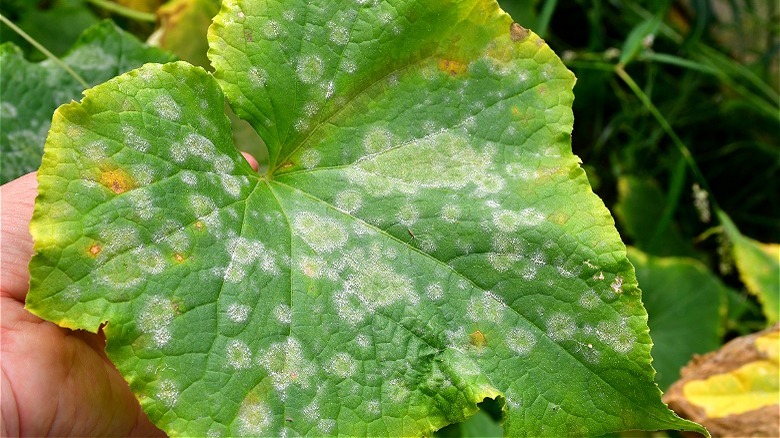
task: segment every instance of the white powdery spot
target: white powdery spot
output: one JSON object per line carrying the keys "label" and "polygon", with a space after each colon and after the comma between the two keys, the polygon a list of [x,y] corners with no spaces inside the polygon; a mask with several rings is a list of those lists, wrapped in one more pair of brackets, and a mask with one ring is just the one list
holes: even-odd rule
{"label": "white powdery spot", "polygon": [[340,210],[346,213],[353,213],[360,209],[362,205],[362,196],[358,191],[349,189],[337,194],[334,200],[335,206]]}
{"label": "white powdery spot", "polygon": [[365,265],[359,267],[356,273],[349,276],[344,284],[344,289],[347,294],[357,297],[362,304],[370,311],[388,306],[400,300],[407,300],[414,305],[418,302],[418,298],[415,294],[410,279],[400,274],[388,266],[377,262],[368,261]]}
{"label": "white powdery spot", "polygon": [[141,312],[137,315],[136,320],[137,325],[142,333],[150,335],[158,347],[162,347],[170,341],[171,337],[169,326],[173,321],[175,316],[171,300],[160,296],[152,296],[146,303]]}
{"label": "white powdery spot", "polygon": [[172,121],[178,121],[181,117],[181,109],[177,103],[168,95],[163,94],[154,98],[151,107],[160,117]]}
{"label": "white powdery spot", "polygon": [[363,348],[368,348],[371,344],[371,340],[367,335],[361,334],[357,336],[356,335],[355,341],[358,345],[359,346]]}
{"label": "white powdery spot", "polygon": [[318,56],[309,54],[311,55],[303,55],[298,61],[296,68],[296,72],[299,79],[306,84],[314,84],[323,76],[325,69],[323,60]]}
{"label": "white powdery spot", "polygon": [[7,119],[16,118],[17,116],[17,109],[14,105],[9,102],[2,102],[0,105],[0,117],[7,120]]}
{"label": "white powdery spot", "polygon": [[174,407],[178,401],[180,393],[179,389],[175,382],[169,379],[164,379],[159,382],[157,392],[156,390],[155,396],[162,404],[169,408]]}
{"label": "white powdery spot", "polygon": [[329,253],[344,246],[349,238],[345,227],[337,221],[333,219],[320,216],[310,212],[303,212],[296,215],[293,221],[293,227],[298,235],[317,253]]}
{"label": "white powdery spot", "polygon": [[259,402],[248,402],[246,399],[242,404],[238,412],[237,417],[239,427],[238,431],[241,436],[264,436],[268,434],[268,429],[272,422],[272,418],[273,414],[270,408],[263,403]]}
{"label": "white powdery spot", "polygon": [[373,127],[363,136],[363,145],[367,153],[372,154],[376,154],[384,151],[392,147],[393,140],[393,136],[387,129],[380,127]]}
{"label": "white powdery spot", "polygon": [[[214,171],[218,173],[225,174],[232,172],[235,167],[235,163],[231,158],[227,156],[222,155],[220,156],[216,156],[213,160],[214,167]],[[245,176],[241,178],[246,179]]]}
{"label": "white powdery spot", "polygon": [[266,249],[262,242],[255,240],[251,240],[244,237],[236,237],[228,240],[226,244],[226,250],[231,256],[231,263],[226,274],[226,280],[228,280],[228,272],[231,275],[239,274],[230,281],[234,283],[243,279],[243,272],[248,268],[254,266],[258,266],[265,271],[272,274],[276,274],[280,271],[276,263],[275,252]]}
{"label": "white powdery spot", "polygon": [[247,344],[239,340],[232,340],[228,345],[226,349],[226,358],[229,365],[233,368],[238,370],[241,369],[248,369],[252,363],[252,354]]}
{"label": "white powdery spot", "polygon": [[133,251],[134,256],[138,262],[138,264],[142,271],[152,275],[159,274],[164,270],[167,264],[166,260],[163,256],[159,249],[152,247],[147,247],[145,248],[139,248]]}
{"label": "white powdery spot", "polygon": [[501,210],[493,213],[493,223],[500,231],[508,233],[518,230],[520,217],[518,213],[508,210]]}
{"label": "white powdery spot", "polygon": [[211,213],[216,209],[216,205],[213,199],[209,197],[202,195],[198,194],[194,194],[189,196],[189,204],[192,211],[197,217],[201,218]]}
{"label": "white powdery spot", "polygon": [[285,324],[290,324],[292,317],[292,309],[286,304],[282,304],[277,305],[274,309],[274,316],[280,323]]}
{"label": "white powdery spot", "polygon": [[589,289],[584,292],[580,298],[579,302],[580,306],[586,309],[591,310],[597,307],[601,302],[601,301],[597,293],[593,289]]}
{"label": "white powdery spot", "polygon": [[440,300],[444,296],[444,292],[443,287],[439,284],[430,284],[426,289],[426,294],[428,298],[435,301]]}
{"label": "white powdery spot", "polygon": [[266,39],[270,40],[274,40],[278,38],[281,34],[281,27],[278,21],[272,20],[268,20],[262,27],[262,32]]}
{"label": "white powdery spot", "polygon": [[129,125],[123,125],[122,128],[123,134],[125,138],[125,143],[132,148],[140,152],[145,152],[150,148],[150,144],[147,140],[143,138],[138,135],[133,127]]}
{"label": "white powdery spot", "polygon": [[308,149],[302,153],[299,159],[300,165],[307,169],[311,169],[315,167],[319,164],[321,160],[321,156],[318,150],[312,149]]}
{"label": "white powdery spot", "polygon": [[460,218],[462,214],[462,210],[459,206],[451,204],[447,204],[442,207],[440,215],[443,220],[448,223],[456,223]]}
{"label": "white powdery spot", "polygon": [[354,375],[357,369],[357,365],[355,359],[349,353],[341,352],[333,356],[328,363],[327,368],[328,372],[342,379],[346,379]]}
{"label": "white powdery spot", "polygon": [[250,312],[250,308],[249,306],[236,303],[233,303],[229,305],[227,310],[228,318],[237,323],[242,323],[246,321]]}
{"label": "white powdery spot", "polygon": [[127,194],[127,198],[138,216],[143,220],[147,221],[152,219],[154,212],[151,195],[147,191],[143,190],[134,190]]}
{"label": "white powdery spot", "polygon": [[311,257],[307,256],[302,256],[298,262],[298,266],[302,273],[308,277],[313,278],[319,278],[325,273],[327,265],[324,259]]}
{"label": "white powdery spot", "polygon": [[223,188],[228,195],[234,198],[238,198],[241,192],[242,186],[246,181],[244,177],[238,177],[230,175],[222,175],[220,178],[221,183]]}
{"label": "white powdery spot", "polygon": [[614,350],[619,353],[628,353],[634,346],[636,340],[636,336],[628,325],[623,320],[617,323],[612,321],[600,321],[597,326],[595,331],[598,338],[605,344]]}
{"label": "white powdery spot", "polygon": [[275,343],[265,350],[261,350],[257,355],[259,364],[265,368],[271,378],[273,386],[279,392],[279,396],[283,401],[286,397],[286,390],[289,385],[296,384],[307,389],[310,385],[309,379],[316,374],[316,367],[309,361],[305,359],[301,344],[295,338],[289,337],[286,342]]}
{"label": "white powdery spot", "polygon": [[547,335],[553,340],[557,342],[567,340],[572,338],[576,331],[577,327],[575,320],[569,315],[562,313],[555,313],[548,319],[545,325]]}
{"label": "white powdery spot", "polygon": [[524,356],[529,354],[537,342],[535,336],[528,330],[520,327],[512,329],[507,335],[506,340],[507,346],[514,352],[520,356]]}
{"label": "white powdery spot", "polygon": [[391,400],[397,403],[403,402],[407,401],[410,394],[409,390],[401,379],[396,378],[391,380],[387,382],[385,391],[382,393],[388,395]]}
{"label": "white powdery spot", "polygon": [[329,38],[329,40],[337,45],[342,46],[348,43],[350,38],[349,31],[346,27],[337,25],[333,25],[331,22],[331,28]]}
{"label": "white powdery spot", "polygon": [[467,313],[468,317],[473,321],[479,321],[486,320],[495,323],[500,323],[507,311],[507,306],[495,295],[489,292],[485,292],[477,296],[472,296]]}
{"label": "white powdery spot", "polygon": [[104,244],[101,256],[107,257],[141,245],[141,241],[137,230],[130,226],[123,226],[110,226],[104,229],[100,233],[100,237]]}
{"label": "white powdery spot", "polygon": [[266,85],[267,81],[267,72],[263,69],[259,67],[252,67],[247,71],[248,75],[249,81],[254,87],[258,88],[262,88]]}
{"label": "white powdery spot", "polygon": [[414,225],[420,217],[420,212],[414,205],[408,204],[401,207],[397,213],[396,218],[398,222],[405,226],[410,227]]}

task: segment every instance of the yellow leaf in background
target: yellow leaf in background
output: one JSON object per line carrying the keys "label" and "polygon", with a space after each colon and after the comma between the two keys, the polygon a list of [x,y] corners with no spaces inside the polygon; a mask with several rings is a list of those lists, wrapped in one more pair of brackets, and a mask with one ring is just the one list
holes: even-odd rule
{"label": "yellow leaf in background", "polygon": [[780,245],[776,244],[767,244],[756,241],[742,235],[727,215],[721,212],[718,214],[726,234],[733,245],[733,255],[741,279],[745,284],[749,292],[757,296],[762,306],[763,312],[767,319],[769,324],[773,324],[779,320],[780,304]]}

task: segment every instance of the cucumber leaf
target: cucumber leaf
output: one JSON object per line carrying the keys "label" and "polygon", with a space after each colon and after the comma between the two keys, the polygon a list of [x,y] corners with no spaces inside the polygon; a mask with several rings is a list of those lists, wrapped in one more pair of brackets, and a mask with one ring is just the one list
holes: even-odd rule
{"label": "cucumber leaf", "polygon": [[[626,429],[684,429],[707,433],[698,425],[678,418],[661,402],[650,361],[651,343],[635,275],[607,209],[593,193],[570,147],[574,77],[541,38],[516,24],[491,1],[297,1],[279,2],[226,0],[209,31],[213,75],[185,63],[147,65],[90,90],[82,101],[61,107],[55,115],[39,176],[39,195],[31,228],[36,244],[28,309],[65,327],[106,331],[108,355],[122,372],[152,420],[173,436],[424,435],[473,415],[485,398],[495,399],[504,409],[503,431],[510,436],[597,434]],[[256,175],[233,146],[222,95],[256,129],[268,147],[268,171]]]}

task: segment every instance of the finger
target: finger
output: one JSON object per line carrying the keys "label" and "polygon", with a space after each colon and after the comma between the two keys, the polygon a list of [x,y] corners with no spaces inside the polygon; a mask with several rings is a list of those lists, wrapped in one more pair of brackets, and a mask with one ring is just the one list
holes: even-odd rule
{"label": "finger", "polygon": [[31,173],[0,186],[0,261],[0,294],[11,297],[19,302],[23,302],[29,287],[29,276],[28,265],[33,253],[33,247],[32,238],[29,232],[29,226],[33,211],[34,202],[37,192],[37,184],[36,173]]}
{"label": "finger", "polygon": [[256,159],[250,154],[246,152],[242,152],[242,154],[247,161],[249,163],[253,170],[258,171],[259,165]]}

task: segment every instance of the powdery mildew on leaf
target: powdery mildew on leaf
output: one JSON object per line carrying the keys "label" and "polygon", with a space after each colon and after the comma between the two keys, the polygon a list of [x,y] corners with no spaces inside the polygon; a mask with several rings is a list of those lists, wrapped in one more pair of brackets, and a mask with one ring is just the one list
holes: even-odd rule
{"label": "powdery mildew on leaf", "polygon": [[[40,190],[32,230],[37,243],[28,308],[65,326],[95,330],[106,320],[107,350],[153,420],[172,435],[423,435],[472,415],[483,398],[497,398],[504,406],[506,435],[599,434],[614,430],[674,428],[701,430],[668,412],[653,381],[646,318],[632,269],[606,208],[593,194],[570,148],[573,76],[541,39],[529,31],[520,39],[510,19],[492,1],[442,2],[437,1],[279,2],[227,0],[209,33],[215,78],[187,64],[149,65],[90,90],[83,101],[63,107],[55,116],[39,178]],[[229,124],[222,111],[223,91],[237,112],[254,126],[269,147],[270,169],[256,176],[231,144]]]}

